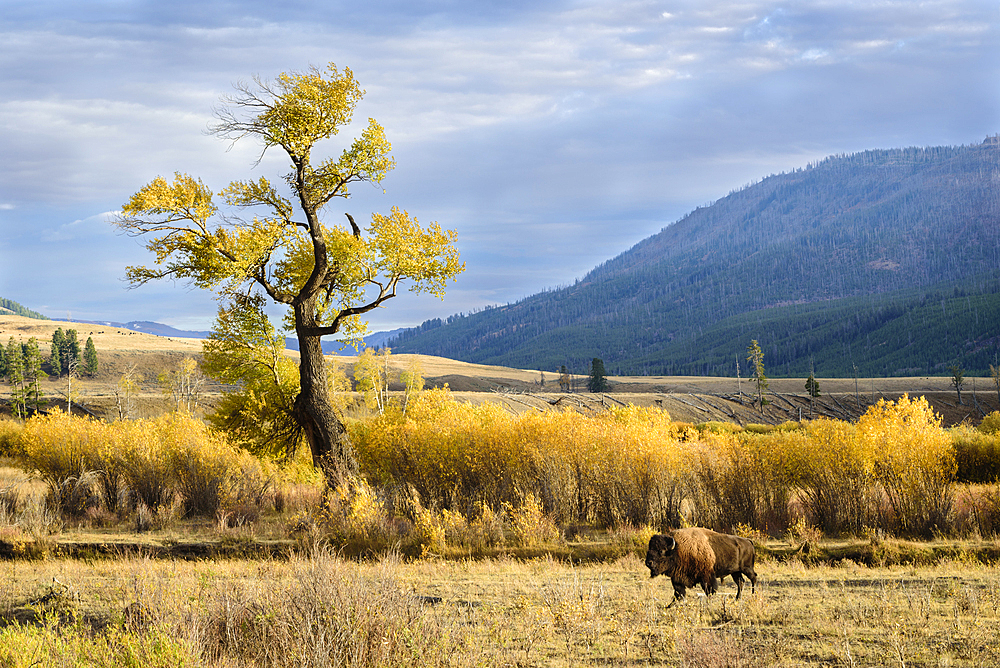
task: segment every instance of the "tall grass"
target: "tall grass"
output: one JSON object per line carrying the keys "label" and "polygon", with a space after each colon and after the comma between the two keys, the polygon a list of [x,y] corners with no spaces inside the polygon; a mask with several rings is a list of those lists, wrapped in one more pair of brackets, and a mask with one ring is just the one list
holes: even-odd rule
{"label": "tall grass", "polygon": [[293,559],[291,577],[276,586],[263,586],[254,579],[235,581],[209,598],[199,640],[201,658],[211,665],[250,665],[297,668],[343,666],[377,668],[384,666],[430,666],[445,665],[455,646],[443,628],[431,618],[418,598],[406,592],[395,576],[395,560],[383,560],[372,575],[359,577],[356,571],[325,549],[315,549],[309,559]]}

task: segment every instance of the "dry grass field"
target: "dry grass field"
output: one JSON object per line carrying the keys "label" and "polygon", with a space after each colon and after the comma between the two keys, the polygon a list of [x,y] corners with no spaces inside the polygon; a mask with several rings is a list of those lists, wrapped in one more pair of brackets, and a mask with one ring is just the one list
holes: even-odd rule
{"label": "dry grass field", "polygon": [[[819,666],[1000,666],[996,629],[1000,619],[1000,576],[996,568],[956,560],[928,567],[863,568],[847,561],[836,566],[807,567],[797,562],[761,561],[758,590],[736,602],[730,582],[711,599],[691,594],[671,609],[669,581],[649,578],[641,560],[633,555],[608,564],[580,566],[549,560],[420,561],[405,564],[391,557],[376,563],[344,561],[322,549],[287,561],[167,562],[134,557],[86,563],[77,561],[11,562],[0,566],[0,613],[21,623],[0,628],[0,665],[113,665],[80,660],[89,637],[129,638],[146,665],[203,666],[624,666],[657,665],[694,667]],[[143,644],[158,638],[171,642],[151,647]]]}

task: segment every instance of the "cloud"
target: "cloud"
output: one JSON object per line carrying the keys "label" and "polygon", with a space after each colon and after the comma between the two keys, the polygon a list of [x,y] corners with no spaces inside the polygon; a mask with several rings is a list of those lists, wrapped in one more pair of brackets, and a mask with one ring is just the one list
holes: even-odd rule
{"label": "cloud", "polygon": [[60,243],[84,239],[91,240],[96,236],[112,236],[111,220],[120,212],[110,211],[80,219],[49,229],[41,230],[41,241],[49,243]]}

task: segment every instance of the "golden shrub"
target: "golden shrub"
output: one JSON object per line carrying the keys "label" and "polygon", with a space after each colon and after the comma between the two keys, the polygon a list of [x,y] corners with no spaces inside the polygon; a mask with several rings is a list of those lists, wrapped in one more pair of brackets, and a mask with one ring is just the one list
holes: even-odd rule
{"label": "golden shrub", "polygon": [[826,533],[860,532],[865,526],[875,526],[879,520],[881,496],[876,475],[877,453],[870,439],[860,439],[855,425],[838,420],[820,419],[809,422],[805,428],[808,439],[808,451],[803,453],[801,482],[802,498],[811,522]]}
{"label": "golden shrub", "polygon": [[19,453],[17,449],[22,429],[22,425],[18,421],[7,419],[0,419],[0,456],[5,457],[15,456]]}
{"label": "golden shrub", "polygon": [[[1000,431],[983,430],[982,425],[976,429],[963,426],[951,428],[949,432],[955,454],[957,470],[957,479],[962,482],[987,483],[1000,479]],[[994,413],[990,415],[1000,415],[1000,413]]]}
{"label": "golden shrub", "polygon": [[987,434],[994,434],[1000,431],[1000,411],[994,411],[985,416],[977,428],[980,431]]}
{"label": "golden shrub", "polygon": [[699,513],[694,519],[696,523],[712,526],[718,530],[731,531],[736,525],[744,525],[773,534],[783,533],[791,521],[789,502],[799,482],[802,472],[802,454],[807,448],[807,437],[800,430],[755,430],[736,433],[703,433],[698,445],[697,476],[699,486],[695,494]]}
{"label": "golden shrub", "polygon": [[954,493],[953,485],[957,468],[951,438],[941,427],[941,417],[935,414],[925,398],[911,399],[905,395],[896,402],[881,400],[869,409],[858,421],[857,430],[864,447],[871,448],[875,454],[875,471],[885,493],[899,531],[909,535],[927,535],[947,529]]}
{"label": "golden shrub", "polygon": [[69,490],[68,481],[94,478],[100,487],[100,497],[109,510],[126,513],[141,505],[156,513],[157,508],[170,508],[179,497],[188,514],[213,515],[224,502],[236,506],[261,505],[270,477],[259,461],[229,444],[223,437],[213,432],[201,421],[186,413],[172,413],[152,420],[125,420],[113,423],[76,417],[59,412],[45,416],[36,416],[26,421],[18,437],[18,451],[25,468],[36,472],[54,488]]}
{"label": "golden shrub", "polygon": [[412,539],[415,545],[420,548],[422,556],[443,549],[446,544],[446,534],[445,529],[440,522],[439,516],[429,510],[420,508],[416,514],[413,530]]}
{"label": "golden shrub", "polygon": [[382,415],[352,425],[351,434],[363,469],[372,481],[381,484],[410,484],[426,502],[445,508],[455,507],[469,515],[476,501],[484,500],[495,506],[517,494],[517,490],[532,467],[532,454],[514,437],[511,427],[513,417],[497,404],[475,406],[454,402],[446,390],[433,390],[412,398],[405,414],[390,405]]}
{"label": "golden shrub", "polygon": [[100,467],[100,458],[96,455],[101,446],[108,438],[107,423],[83,418],[76,418],[60,411],[54,411],[48,415],[39,415],[26,420],[18,437],[17,450],[27,469],[36,472],[46,480],[60,481]]}
{"label": "golden shrub", "polygon": [[521,546],[531,546],[549,544],[554,542],[560,537],[560,532],[552,520],[545,515],[541,503],[534,494],[528,494],[520,507],[514,508],[508,505],[506,509],[510,524],[513,544]]}

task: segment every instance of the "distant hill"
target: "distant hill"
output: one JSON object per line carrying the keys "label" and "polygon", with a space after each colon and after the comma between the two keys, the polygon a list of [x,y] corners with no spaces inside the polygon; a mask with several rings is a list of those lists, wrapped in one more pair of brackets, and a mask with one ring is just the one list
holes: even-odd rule
{"label": "distant hill", "polygon": [[[373,333],[363,338],[365,347],[372,348],[380,348],[385,346],[387,342],[405,331],[405,327],[389,331],[382,331]],[[324,340],[322,346],[325,354],[333,354],[349,356],[356,355],[358,351],[351,347],[336,341]],[[291,350],[298,350],[298,342],[296,338],[289,336],[286,340],[286,347]]]}
{"label": "distant hill", "polygon": [[[166,337],[205,339],[211,334],[210,330],[199,331],[189,330],[180,330],[161,323],[148,321],[130,321],[125,323],[108,321],[82,320],[76,319],[72,320],[56,318],[57,321],[62,321],[104,325],[110,327],[114,327]],[[363,338],[367,347],[381,347],[385,345],[386,341],[398,335],[404,329],[397,329],[390,331],[373,333]],[[324,354],[355,355],[356,351],[350,347],[344,348],[343,344],[335,341],[323,341]],[[286,347],[291,350],[298,350],[298,341],[293,337],[286,337]]]}
{"label": "distant hill", "polygon": [[159,336],[179,338],[206,338],[212,332],[206,331],[179,330],[161,323],[146,321],[140,321],[118,322],[102,320],[88,320],[61,318],[54,318],[54,320],[64,322],[71,322],[101,325],[151,334]]}
{"label": "distant hill", "polygon": [[8,299],[0,298],[0,315],[5,314],[17,315],[34,319],[47,320],[46,316],[31,310],[14,301]]}
{"label": "distant hill", "polygon": [[593,357],[602,358],[609,373],[664,375],[735,375],[737,358],[746,375],[745,351],[751,339],[759,339],[770,374],[807,375],[811,364],[825,376],[876,376],[944,373],[952,363],[982,374],[1000,353],[1000,148],[990,142],[972,146],[876,150],[832,157],[793,172],[770,176],[691,213],[590,272],[573,286],[547,291],[514,303],[424,323],[389,342],[395,352],[416,352],[480,363],[552,370],[565,363],[575,373],[586,372]]}

